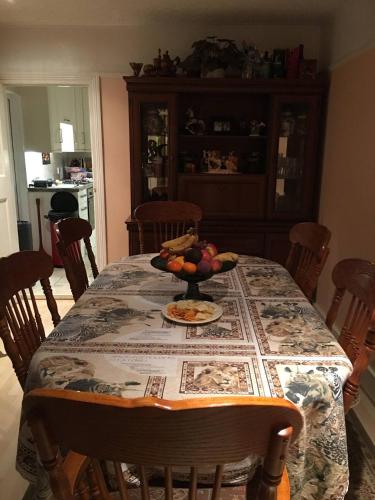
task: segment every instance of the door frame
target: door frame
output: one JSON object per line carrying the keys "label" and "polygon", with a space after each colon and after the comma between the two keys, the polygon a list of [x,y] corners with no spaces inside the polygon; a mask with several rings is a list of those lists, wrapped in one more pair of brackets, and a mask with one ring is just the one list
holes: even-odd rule
{"label": "door frame", "polygon": [[96,234],[97,264],[100,271],[107,263],[106,222],[105,199],[104,170],[102,127],[100,85],[100,79],[99,74],[91,74],[70,76],[68,75],[41,75],[19,74],[4,74],[0,75],[0,84],[7,86],[23,86],[74,85],[88,86],[90,125],[90,131],[92,162],[94,166],[94,171],[93,180],[95,197],[94,198],[95,224],[97,229]]}

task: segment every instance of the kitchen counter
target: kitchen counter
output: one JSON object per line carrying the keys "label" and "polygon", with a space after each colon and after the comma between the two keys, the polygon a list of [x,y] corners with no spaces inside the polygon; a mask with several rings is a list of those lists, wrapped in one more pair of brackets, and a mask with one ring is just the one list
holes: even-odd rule
{"label": "kitchen counter", "polygon": [[90,183],[78,185],[72,184],[64,184],[54,185],[47,187],[28,187],[28,191],[35,192],[39,191],[40,192],[44,192],[59,191],[63,190],[70,191],[81,191],[89,188],[93,186],[93,185],[92,181]]}

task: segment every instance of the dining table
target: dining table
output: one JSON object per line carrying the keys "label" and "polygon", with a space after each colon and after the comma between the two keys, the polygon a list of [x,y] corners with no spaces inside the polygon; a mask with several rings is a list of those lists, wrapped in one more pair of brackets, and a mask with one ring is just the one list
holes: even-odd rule
{"label": "dining table", "polygon": [[[210,294],[224,312],[220,318],[206,324],[179,324],[166,318],[162,313],[163,307],[172,301],[174,296],[186,290],[186,283],[171,273],[154,268],[150,263],[153,254],[143,254],[124,258],[105,267],[91,285],[37,350],[32,359],[26,384],[26,391],[39,387],[93,392],[131,398],[150,396],[172,400],[219,396],[265,396],[287,399],[297,405],[303,415],[304,427],[297,441],[290,447],[287,464],[293,499],[341,500],[348,490],[349,476],[342,388],[352,369],[352,365],[333,334],[325,326],[324,320],[298,287],[286,269],[277,263],[258,257],[241,255],[234,269],[216,274],[200,284],[201,291]],[[26,423],[22,421],[18,442],[17,468],[26,479],[35,482],[39,469],[32,440]],[[225,468],[226,482],[235,484],[243,481],[258,459],[250,455],[248,460]]]}

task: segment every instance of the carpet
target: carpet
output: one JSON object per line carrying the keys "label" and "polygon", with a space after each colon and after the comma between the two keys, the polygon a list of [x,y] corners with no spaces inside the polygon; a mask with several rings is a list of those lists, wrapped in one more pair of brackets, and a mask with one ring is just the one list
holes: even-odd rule
{"label": "carpet", "polygon": [[361,427],[356,418],[349,415],[346,421],[347,433],[347,440],[349,461],[350,479],[349,490],[344,500],[361,500],[375,498],[375,455],[374,446],[370,443],[368,438]]}

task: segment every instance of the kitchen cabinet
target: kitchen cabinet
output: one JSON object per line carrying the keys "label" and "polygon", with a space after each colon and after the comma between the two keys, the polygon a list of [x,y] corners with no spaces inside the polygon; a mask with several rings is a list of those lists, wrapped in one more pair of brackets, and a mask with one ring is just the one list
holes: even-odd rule
{"label": "kitchen cabinet", "polygon": [[89,120],[88,97],[88,90],[84,87],[69,87],[56,86],[52,87],[48,87],[48,99],[50,122],[51,148],[53,152],[58,152],[62,151],[62,147],[63,139],[61,127],[62,123],[72,126],[74,145],[74,151],[90,151],[90,137]]}
{"label": "kitchen cabinet", "polygon": [[222,251],[229,250],[263,256],[284,264],[288,248],[288,232],[296,222],[317,220],[321,170],[321,155],[324,125],[324,112],[328,86],[325,80],[295,80],[277,79],[263,80],[144,77],[125,77],[129,101],[131,172],[131,213],[126,223],[129,234],[131,255],[139,252],[137,225],[132,215],[137,205],[152,200],[183,200],[196,203],[203,208],[203,219],[200,229],[200,238],[217,242]]}
{"label": "kitchen cabinet", "polygon": [[11,90],[21,98],[21,102],[23,123],[24,151],[47,152],[51,150],[50,137],[50,130],[47,89],[46,87],[30,86],[12,87]]}
{"label": "kitchen cabinet", "polygon": [[84,87],[74,87],[74,94],[76,114],[76,149],[79,151],[90,151],[91,149],[90,137],[89,114],[88,89]]}

